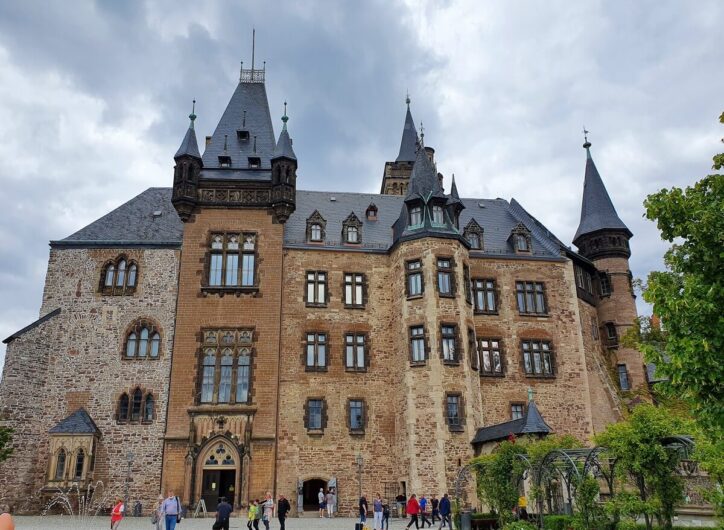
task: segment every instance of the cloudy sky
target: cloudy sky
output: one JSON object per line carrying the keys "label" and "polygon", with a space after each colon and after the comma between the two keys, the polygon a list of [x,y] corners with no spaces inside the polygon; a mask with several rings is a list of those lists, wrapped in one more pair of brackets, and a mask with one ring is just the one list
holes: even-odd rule
{"label": "cloudy sky", "polygon": [[45,2],[10,0],[0,5],[0,339],[37,319],[47,263],[48,241],[65,237],[149,187],[171,185],[173,155],[186,128],[192,99],[197,98],[197,131],[201,137],[212,132],[234,88],[240,60],[250,63],[252,26],[257,30],[257,62],[266,61],[268,92],[273,116],[281,116],[284,100],[289,101],[290,128],[299,162],[299,188],[378,192],[384,163],[396,156],[403,122],[405,92],[410,91],[414,119],[425,124],[426,143],[436,148],[439,171],[456,177],[462,196],[516,198],[563,241],[570,241],[578,222],[585,161],[581,130],[584,123],[589,130],[594,158],[622,218],[634,232],[632,270],[638,278],[661,266],[665,247],[654,226],[642,218],[644,196],[663,187],[688,185],[709,172],[712,154],[721,151],[722,130],[716,119],[724,108],[724,40],[721,32],[724,4],[717,0],[691,2],[631,1],[373,1],[209,1]]}

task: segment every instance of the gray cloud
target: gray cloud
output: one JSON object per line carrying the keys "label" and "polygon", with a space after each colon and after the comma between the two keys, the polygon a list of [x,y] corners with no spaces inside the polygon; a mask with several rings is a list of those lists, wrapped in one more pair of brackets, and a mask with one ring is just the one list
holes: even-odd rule
{"label": "gray cloud", "polygon": [[72,10],[57,2],[19,2],[0,5],[0,193],[0,299],[0,336],[5,337],[38,317],[50,240],[64,237],[150,186],[170,185],[172,157],[186,127],[191,99],[197,98],[197,132],[210,135],[234,88],[239,59],[249,64],[251,27],[257,27],[257,63],[267,60],[267,86],[273,115],[280,115],[284,99],[289,102],[291,131],[300,161],[300,187],[378,192],[384,161],[395,157],[404,115],[404,91],[411,90],[414,119],[425,122],[427,144],[436,146],[439,168],[447,177],[454,172],[463,196],[515,197],[563,240],[569,240],[577,226],[584,162],[580,130],[584,122],[592,131],[594,157],[622,218],[634,232],[632,269],[639,278],[661,265],[662,244],[653,225],[643,220],[642,198],[661,187],[688,185],[707,173],[721,133],[714,118],[721,112],[722,48],[717,22],[722,18],[724,7],[712,0],[691,5],[654,2],[539,2],[525,3],[460,1],[350,2],[234,2],[165,0],[142,2],[76,2]]}

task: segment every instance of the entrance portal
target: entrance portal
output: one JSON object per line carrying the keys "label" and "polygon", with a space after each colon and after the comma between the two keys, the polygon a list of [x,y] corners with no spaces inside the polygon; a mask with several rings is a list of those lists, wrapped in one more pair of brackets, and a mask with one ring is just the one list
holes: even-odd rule
{"label": "entrance portal", "polygon": [[232,469],[230,470],[226,469],[218,470],[207,469],[203,471],[202,496],[206,505],[207,511],[212,512],[216,511],[220,497],[225,497],[229,503],[234,503],[235,497],[234,497],[236,477],[236,471]]}
{"label": "entrance portal", "polygon": [[304,512],[310,511],[311,512],[319,510],[319,503],[318,496],[320,489],[323,489],[326,495],[327,487],[327,482],[321,479],[312,479],[304,482],[303,485]]}

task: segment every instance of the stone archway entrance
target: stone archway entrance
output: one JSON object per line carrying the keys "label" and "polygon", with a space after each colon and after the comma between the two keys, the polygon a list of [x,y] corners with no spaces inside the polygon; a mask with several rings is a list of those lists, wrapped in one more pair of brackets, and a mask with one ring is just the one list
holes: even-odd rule
{"label": "stone archway entrance", "polygon": [[198,460],[200,473],[199,490],[199,497],[204,500],[208,512],[215,512],[221,497],[225,497],[229,503],[235,506],[239,504],[240,492],[241,460],[237,450],[224,439],[217,439],[210,442],[202,453],[202,458]]}
{"label": "stone archway entrance", "polygon": [[304,504],[303,507],[305,512],[313,512],[319,510],[318,494],[321,487],[326,494],[327,488],[327,481],[319,478],[313,478],[315,479],[310,479],[303,482],[303,500]]}

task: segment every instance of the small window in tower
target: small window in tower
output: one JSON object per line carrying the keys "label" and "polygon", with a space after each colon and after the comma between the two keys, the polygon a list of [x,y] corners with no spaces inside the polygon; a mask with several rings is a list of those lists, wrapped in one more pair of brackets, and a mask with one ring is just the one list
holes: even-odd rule
{"label": "small window in tower", "polygon": [[256,169],[261,167],[261,159],[258,157],[248,157],[248,162],[249,166],[247,166],[251,169]]}
{"label": "small window in tower", "polygon": [[219,166],[222,168],[230,168],[231,166],[231,157],[226,155],[223,155],[218,157],[219,161]]}
{"label": "small window in tower", "polygon": [[248,141],[249,139],[249,131],[245,130],[237,130],[237,137],[239,141]]}

